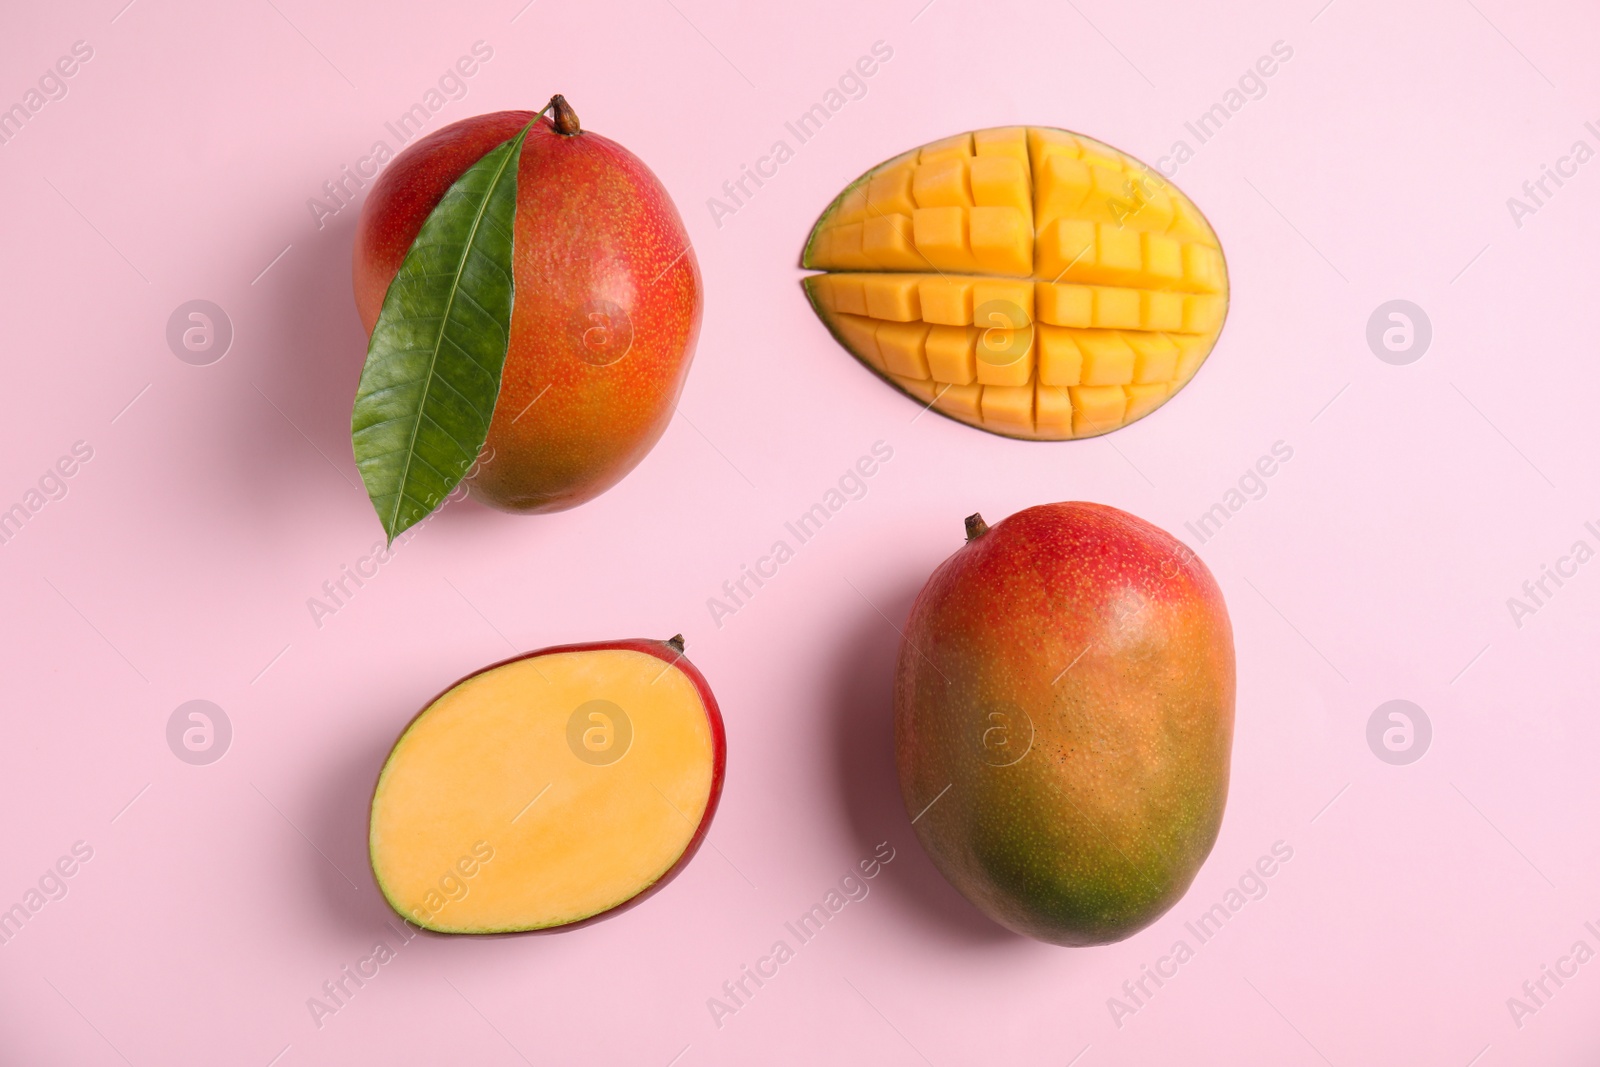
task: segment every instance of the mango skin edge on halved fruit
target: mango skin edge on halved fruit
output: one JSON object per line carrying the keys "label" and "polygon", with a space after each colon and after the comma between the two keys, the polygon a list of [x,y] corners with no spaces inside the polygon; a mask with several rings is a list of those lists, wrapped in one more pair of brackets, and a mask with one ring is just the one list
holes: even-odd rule
{"label": "mango skin edge on halved fruit", "polygon": [[669,641],[631,640],[553,647],[497,663],[464,678],[435,698],[406,726],[386,760],[373,793],[368,852],[375,879],[387,902],[404,920],[439,933],[490,934],[560,929],[596,920],[643,901],[683,869],[704,840],[719,801],[726,765],[726,740],[720,711],[705,679],[684,656],[681,637]]}
{"label": "mango skin edge on halved fruit", "polygon": [[820,217],[807,240],[800,266],[821,271],[802,281],[813,308],[839,343],[895,388],[955,420],[1008,437],[1049,441],[1095,436],[1126,426],[1162,405],[1192,378],[1215,344],[1229,308],[1228,273],[1219,241],[1197,206],[1151,167],[1099,141],[1060,129],[1018,126],[975,131],[927,144],[874,167],[848,186]]}

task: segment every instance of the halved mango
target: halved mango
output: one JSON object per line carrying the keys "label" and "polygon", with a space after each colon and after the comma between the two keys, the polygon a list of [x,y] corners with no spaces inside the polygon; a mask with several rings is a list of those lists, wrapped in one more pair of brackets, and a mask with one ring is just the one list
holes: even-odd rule
{"label": "halved mango", "polygon": [[1041,127],[1010,127],[975,131],[931,143],[870,170],[846,188],[817,222],[807,242],[801,266],[822,271],[803,280],[813,307],[841,344],[902,392],[962,422],[1007,436],[1051,440],[1104,434],[1145,416],[1181,389],[1212,350],[1226,318],[1229,291],[1226,263],[1215,234],[1197,207],[1157,172],[1113,147],[1068,131]]}
{"label": "halved mango", "polygon": [[488,668],[457,683],[426,706],[401,734],[381,771],[372,801],[369,843],[372,869],[382,893],[396,912],[415,925],[447,933],[498,933],[549,929],[599,917],[642,899],[684,867],[705,837],[720,795],[726,758],[722,718],[705,680],[683,656],[681,637],[668,642],[638,640],[543,650]]}

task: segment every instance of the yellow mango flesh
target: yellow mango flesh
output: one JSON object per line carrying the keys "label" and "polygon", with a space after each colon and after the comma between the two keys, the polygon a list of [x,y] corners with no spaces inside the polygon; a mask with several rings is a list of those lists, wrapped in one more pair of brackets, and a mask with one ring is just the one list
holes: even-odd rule
{"label": "yellow mango flesh", "polygon": [[958,420],[1005,436],[1051,440],[1093,436],[1122,427],[1160,406],[1192,378],[1219,336],[1228,307],[1227,268],[1216,236],[1198,209],[1159,173],[1108,145],[1064,130],[1009,126],[940,140],[881,164],[851,184],[817,221],[801,264],[821,272],[803,281],[811,303],[842,345],[907,394]]}
{"label": "yellow mango flesh", "polygon": [[[683,672],[654,656],[623,648],[557,653],[511,662],[470,677],[433,702],[401,736],[381,773],[371,810],[370,853],[376,881],[395,910],[421,927],[452,933],[508,932],[561,926],[609,911],[643,892],[675,867],[699,828],[713,789],[714,741],[706,710],[694,684]],[[600,752],[618,742],[628,746],[613,762],[589,762],[576,753],[575,744]],[[574,743],[570,723],[577,709],[601,707],[603,719],[586,717]],[[629,726],[622,725],[597,700],[622,710]]]}

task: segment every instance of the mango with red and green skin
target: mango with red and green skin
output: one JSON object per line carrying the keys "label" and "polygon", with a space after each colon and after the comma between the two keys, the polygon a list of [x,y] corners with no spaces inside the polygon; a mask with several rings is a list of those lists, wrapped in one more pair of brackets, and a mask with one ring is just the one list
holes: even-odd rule
{"label": "mango with red and green skin", "polygon": [[903,798],[920,840],[944,876],[985,914],[1013,931],[1059,945],[1094,945],[1122,940],[1159,918],[1183,896],[1217,839],[1226,800],[1234,719],[1235,663],[1231,625],[1220,589],[1203,563],[1181,542],[1139,518],[1108,506],[1076,502],[1033,506],[988,529],[977,515],[968,520],[970,541],[938,568],[914,602],[898,660],[894,696],[896,758]]}
{"label": "mango with red and green skin", "polygon": [[[579,505],[613,486],[640,462],[660,437],[676,408],[698,336],[703,302],[700,271],[680,216],[662,184],[642,161],[614,141],[582,129],[564,102],[556,114],[539,118],[524,140],[519,164],[514,239],[514,308],[500,392],[480,461],[466,483],[474,498],[511,512],[552,512]],[[505,111],[468,118],[425,136],[394,158],[370,191],[358,222],[354,253],[354,287],[360,317],[370,336],[389,286],[427,217],[453,183],[491,149],[515,136],[536,117],[532,111]]]}

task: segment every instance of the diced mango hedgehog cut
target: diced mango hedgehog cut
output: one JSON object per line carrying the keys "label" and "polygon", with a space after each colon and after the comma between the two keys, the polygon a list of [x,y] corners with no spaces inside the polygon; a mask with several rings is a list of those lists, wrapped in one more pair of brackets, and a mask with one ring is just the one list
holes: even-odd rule
{"label": "diced mango hedgehog cut", "polygon": [[802,282],[815,311],[840,343],[871,369],[915,400],[957,420],[1004,436],[1041,440],[1091,437],[1123,427],[1162,405],[1191,379],[1216,343],[1228,309],[1226,262],[1215,234],[1195,204],[1156,171],[1113,147],[1062,129],[1008,126],[943,139],[889,160],[856,179],[825,211],[810,234],[800,265],[819,271]]}

